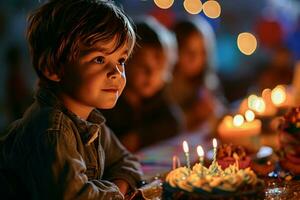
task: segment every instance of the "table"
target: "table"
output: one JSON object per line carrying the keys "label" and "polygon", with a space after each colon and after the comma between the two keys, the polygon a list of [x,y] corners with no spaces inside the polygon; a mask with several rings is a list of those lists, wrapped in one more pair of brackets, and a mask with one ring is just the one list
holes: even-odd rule
{"label": "table", "polygon": [[[196,147],[199,144],[203,146],[204,150],[212,149],[211,137],[209,136],[210,132],[210,127],[203,125],[199,130],[192,133],[184,133],[176,137],[166,141],[159,143],[147,148],[143,149],[136,154],[140,160],[145,174],[144,179],[148,181],[151,181],[159,178],[163,179],[165,174],[172,169],[172,156],[175,155],[179,157],[182,165],[185,165],[185,159],[182,147],[182,143],[185,139],[189,143],[191,160],[196,161],[197,160]],[[288,181],[276,179],[264,178],[265,182],[265,199],[269,200],[274,199],[287,200],[300,199],[300,180],[294,180]],[[268,144],[266,141],[270,140],[273,141],[272,136],[270,134],[262,136],[261,140],[264,145]]]}

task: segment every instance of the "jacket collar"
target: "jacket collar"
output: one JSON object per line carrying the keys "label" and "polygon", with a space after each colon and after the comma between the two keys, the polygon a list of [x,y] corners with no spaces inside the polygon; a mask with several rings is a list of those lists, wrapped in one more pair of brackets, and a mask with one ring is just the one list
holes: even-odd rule
{"label": "jacket collar", "polygon": [[84,144],[88,145],[92,143],[99,135],[100,126],[105,123],[105,119],[103,115],[101,114],[99,110],[95,109],[94,108],[88,117],[87,120],[85,120],[81,118],[66,108],[58,97],[53,90],[49,89],[50,88],[40,87],[36,92],[35,96],[36,100],[54,108],[59,109],[71,119],[77,128],[79,132],[84,143]]}

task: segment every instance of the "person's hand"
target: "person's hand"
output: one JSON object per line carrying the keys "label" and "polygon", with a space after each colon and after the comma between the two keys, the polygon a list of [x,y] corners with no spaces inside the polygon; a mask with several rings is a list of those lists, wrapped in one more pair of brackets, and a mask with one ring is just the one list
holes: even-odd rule
{"label": "person's hand", "polygon": [[121,179],[117,179],[112,182],[115,184],[116,184],[122,194],[125,196],[125,195],[127,192],[129,188],[129,184],[125,181]]}

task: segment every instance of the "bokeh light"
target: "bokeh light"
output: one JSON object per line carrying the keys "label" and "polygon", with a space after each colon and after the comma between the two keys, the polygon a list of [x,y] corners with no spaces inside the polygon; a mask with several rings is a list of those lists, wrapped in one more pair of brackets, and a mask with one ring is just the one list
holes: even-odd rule
{"label": "bokeh light", "polygon": [[201,12],[202,8],[202,4],[201,0],[184,0],[183,5],[186,11],[191,14],[197,14]]}
{"label": "bokeh light", "polygon": [[280,85],[278,86],[277,86],[272,90],[271,95],[271,99],[273,103],[273,104],[278,105],[282,104],[286,99],[286,90],[284,86]]}
{"label": "bokeh light", "polygon": [[253,111],[254,110],[259,113],[261,113],[265,112],[266,106],[265,102],[262,97],[258,97],[255,102],[254,105]]}
{"label": "bokeh light", "polygon": [[255,115],[253,111],[251,110],[247,110],[245,113],[245,117],[247,122],[250,122],[254,120],[255,119]]}
{"label": "bokeh light", "polygon": [[253,109],[255,105],[255,103],[258,97],[255,95],[253,94],[249,96],[247,100],[248,100],[248,108]]}
{"label": "bokeh light", "polygon": [[171,7],[173,5],[174,1],[175,0],[154,0],[154,2],[159,8],[163,9],[167,9]]}
{"label": "bokeh light", "polygon": [[253,34],[246,32],[242,33],[241,33],[238,35],[237,42],[238,47],[241,52],[246,55],[249,55],[253,54],[257,47],[257,42],[256,38]]}
{"label": "bokeh light", "polygon": [[233,119],[233,125],[237,127],[241,126],[244,122],[244,117],[242,115],[238,114],[234,116]]}
{"label": "bokeh light", "polygon": [[210,18],[214,19],[219,17],[221,13],[221,7],[219,3],[217,1],[213,0],[208,0],[210,1],[206,1],[203,5],[203,11],[206,16]]}

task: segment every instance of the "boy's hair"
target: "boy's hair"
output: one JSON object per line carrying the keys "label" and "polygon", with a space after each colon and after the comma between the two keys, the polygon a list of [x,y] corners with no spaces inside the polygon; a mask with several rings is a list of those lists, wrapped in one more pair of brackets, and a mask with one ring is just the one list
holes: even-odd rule
{"label": "boy's hair", "polygon": [[49,82],[43,74],[43,70],[47,69],[50,73],[54,73],[61,75],[63,66],[73,62],[78,59],[79,53],[82,48],[91,48],[95,43],[100,41],[107,42],[116,38],[115,48],[107,53],[112,53],[127,43],[130,54],[135,44],[135,33],[133,29],[133,24],[130,18],[119,8],[111,1],[107,0],[51,0],[30,14],[28,20],[27,39],[29,43],[30,52],[32,57],[33,66],[40,79],[40,83],[45,83]]}

